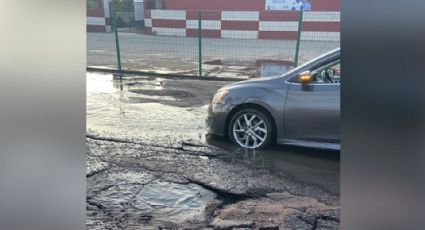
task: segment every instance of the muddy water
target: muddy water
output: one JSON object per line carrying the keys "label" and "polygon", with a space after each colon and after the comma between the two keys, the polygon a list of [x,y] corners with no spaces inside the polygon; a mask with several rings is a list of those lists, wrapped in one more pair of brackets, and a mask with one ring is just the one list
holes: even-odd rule
{"label": "muddy water", "polygon": [[266,150],[253,150],[240,148],[219,137],[211,136],[207,136],[206,141],[210,144],[234,153],[232,160],[234,162],[243,163],[251,167],[268,169],[273,175],[284,175],[288,176],[296,181],[316,185],[324,189],[334,195],[339,195],[340,177],[340,153],[336,151],[314,150],[306,148],[286,146],[274,146]]}
{"label": "muddy water", "polygon": [[[339,153],[283,146],[278,146],[265,151],[249,151],[235,147],[222,139],[205,135],[205,124],[206,108],[209,100],[217,89],[231,82],[200,81],[196,80],[169,80],[157,78],[139,77],[125,78],[121,81],[115,80],[111,74],[87,73],[87,131],[101,134],[102,136],[114,138],[134,138],[160,144],[164,140],[184,140],[189,139],[202,141],[229,151],[234,155],[229,162],[241,163],[249,167],[265,169],[274,175],[290,177],[299,182],[316,185],[335,195],[339,195]],[[138,173],[131,171],[127,173],[117,169],[119,180],[113,178],[115,171],[109,168],[104,174],[109,178],[103,178],[103,174],[98,174],[89,180],[91,185],[95,188],[114,184],[91,201],[109,205],[114,209],[115,202],[120,205],[121,199],[136,200],[133,205],[136,212],[141,215],[148,214],[148,218],[159,221],[171,220],[175,221],[187,219],[199,219],[204,214],[199,210],[204,210],[208,203],[216,199],[216,194],[195,184],[179,184],[162,181],[157,181],[142,186],[135,183],[139,180]],[[107,166],[97,163],[89,166],[89,170],[96,170]],[[128,151],[135,154],[127,157],[137,157],[137,151]],[[126,179],[126,184],[114,183]],[[133,194],[138,194],[135,199]]]}
{"label": "muddy water", "polygon": [[[104,75],[87,73],[87,97],[86,114],[87,129],[102,133],[112,133],[122,135],[129,137],[151,138],[161,136],[173,136],[177,139],[181,138],[202,139],[204,131],[204,119],[206,106],[187,107],[171,106],[166,104],[177,105],[182,101],[181,97],[186,95],[175,93],[180,91],[172,91],[172,89],[166,88],[167,81],[159,79],[153,81],[145,79],[133,80],[124,80],[122,83],[124,90],[120,91],[120,81],[114,81],[112,75]],[[171,90],[168,96],[163,93],[163,91]],[[143,90],[146,90],[146,94],[143,94]]]}
{"label": "muddy water", "polygon": [[[228,82],[212,82],[204,87],[192,82],[158,79],[152,79],[140,77],[130,79],[116,80],[109,74],[87,73],[87,80],[86,120],[88,133],[97,133],[104,137],[111,138],[130,138],[139,139],[157,145],[170,145],[163,140],[177,141],[191,139],[205,142],[204,125],[206,107],[211,94]],[[106,158],[105,154],[96,154],[96,149],[90,151],[87,164],[88,186],[87,194],[91,203],[102,205],[102,209],[112,212],[111,216],[119,216],[123,209],[130,215],[134,215],[141,222],[145,221],[159,225],[163,225],[169,222],[174,223],[181,223],[192,220],[205,221],[207,206],[212,202],[218,202],[215,193],[198,185],[185,182],[172,183],[156,178],[157,174],[150,172],[140,172],[140,169],[134,170],[125,170],[112,167],[106,163],[98,161],[97,157]],[[88,225],[92,227],[96,226],[101,228],[105,226],[104,220],[111,219],[97,214],[88,218]],[[136,157],[128,154],[124,156],[113,151],[117,156],[113,161],[120,161],[120,157],[126,158]],[[89,210],[89,214],[98,212]],[[125,153],[134,151],[121,151]]]}
{"label": "muddy water", "polygon": [[[103,178],[102,176],[97,176],[98,186],[115,183],[115,185],[98,193],[90,199],[92,203],[102,204],[103,208],[115,212],[119,212],[125,209],[130,215],[139,216],[143,220],[159,224],[169,222],[178,223],[193,220],[205,221],[205,210],[210,202],[219,202],[216,198],[216,194],[196,184],[179,184],[156,180],[148,182],[146,179],[153,179],[147,174],[126,171],[124,176],[121,172],[112,173]],[[116,173],[119,183],[117,184],[113,177]],[[126,208],[123,204],[127,204]],[[129,183],[131,179],[133,182]]]}
{"label": "muddy water", "polygon": [[137,199],[139,208],[144,207],[154,209],[153,214],[158,221],[166,221],[181,222],[192,219],[203,220],[203,209],[205,209],[206,203],[212,201],[217,197],[214,193],[194,184],[186,185],[182,185],[165,182],[159,182],[155,183],[152,183],[144,187],[138,195],[141,199]]}
{"label": "muddy water", "polygon": [[112,74],[87,73],[87,129],[120,137],[131,137],[142,138],[146,140],[155,140],[159,138],[188,139],[199,140],[239,154],[235,154],[235,160],[244,162],[252,166],[265,168],[276,174],[284,173],[299,181],[318,185],[334,194],[339,194],[339,152],[323,151],[301,148],[296,148],[285,146],[276,146],[265,151],[250,151],[239,149],[220,138],[210,137],[205,139],[205,120],[207,104],[210,98],[218,88],[230,83],[226,82],[183,80],[150,79],[146,77],[134,77],[130,79],[126,78],[120,84],[119,80],[113,80]]}

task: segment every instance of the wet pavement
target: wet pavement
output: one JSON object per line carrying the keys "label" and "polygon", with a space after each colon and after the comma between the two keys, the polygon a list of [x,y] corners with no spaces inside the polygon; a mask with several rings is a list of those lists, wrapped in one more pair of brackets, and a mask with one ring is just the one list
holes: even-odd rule
{"label": "wet pavement", "polygon": [[88,148],[87,161],[87,225],[89,229],[113,229],[204,228],[223,229],[244,228],[319,229],[330,225],[331,229],[339,229],[339,152],[324,151],[284,146],[277,146],[264,151],[248,151],[234,146],[221,138],[205,135],[204,123],[207,104],[217,89],[232,82],[192,80],[174,80],[134,76],[130,78],[124,77],[122,84],[111,75],[94,73],[87,73],[87,135],[86,139]]}
{"label": "wet pavement", "polygon": [[[296,40],[243,39],[233,39],[203,38],[202,45],[203,74],[209,76],[246,78],[256,76],[265,76],[275,73],[282,73],[287,69],[286,65],[277,65],[276,61],[287,60],[294,60],[296,45]],[[194,37],[155,36],[136,33],[120,32],[119,37],[121,64],[124,69],[169,74],[198,75],[198,38]],[[87,66],[107,68],[117,68],[117,64],[115,48],[115,37],[113,33],[87,33],[87,47],[86,51],[87,59]],[[340,46],[340,41],[311,41],[303,40],[300,44],[299,63],[303,63],[317,56]],[[258,62],[272,60],[273,62],[258,64]]]}
{"label": "wet pavement", "polygon": [[277,175],[284,174],[296,181],[316,185],[334,195],[339,195],[340,155],[338,151],[330,151],[288,146],[273,146],[265,150],[252,150],[240,148],[222,138],[213,136],[207,136],[207,143],[221,148],[230,152],[236,153],[233,161],[240,162],[255,168],[265,168],[272,174]]}
{"label": "wet pavement", "polygon": [[206,75],[214,75],[219,76],[224,74],[230,76],[236,76],[240,78],[245,76],[249,78],[263,77],[267,77],[279,75],[283,73],[287,72],[293,68],[294,63],[290,61],[278,60],[264,60],[260,59],[254,60],[227,59],[216,59],[214,60],[210,60],[203,63],[203,68],[209,73]]}
{"label": "wet pavement", "polygon": [[229,82],[215,81],[171,80],[156,78],[151,80],[147,77],[136,77],[131,80],[124,80],[122,92],[120,89],[119,81],[114,81],[112,75],[104,75],[87,73],[87,128],[103,132],[121,133],[124,137],[155,138],[159,136],[173,136],[176,138],[188,138],[203,139],[205,116],[207,105],[215,91]]}

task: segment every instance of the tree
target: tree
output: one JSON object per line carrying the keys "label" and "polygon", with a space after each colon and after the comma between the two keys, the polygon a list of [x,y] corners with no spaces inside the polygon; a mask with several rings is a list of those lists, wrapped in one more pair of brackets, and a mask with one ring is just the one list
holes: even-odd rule
{"label": "tree", "polygon": [[112,9],[115,11],[131,12],[135,10],[134,9],[133,0],[112,0]]}
{"label": "tree", "polygon": [[100,7],[100,3],[99,0],[86,0],[86,7],[89,8],[98,8]]}

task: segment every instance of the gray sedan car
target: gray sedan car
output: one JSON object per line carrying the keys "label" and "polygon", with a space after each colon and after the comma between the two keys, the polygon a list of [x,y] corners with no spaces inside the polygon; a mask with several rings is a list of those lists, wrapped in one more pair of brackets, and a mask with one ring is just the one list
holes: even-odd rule
{"label": "gray sedan car", "polygon": [[341,74],[340,63],[340,49],[336,49],[312,60],[282,75],[266,78],[262,78],[238,82],[219,89],[212,99],[208,109],[208,116],[206,120],[207,128],[207,133],[225,136],[241,147],[253,149],[264,148],[274,143],[303,146],[308,147],[340,150],[340,78]]}

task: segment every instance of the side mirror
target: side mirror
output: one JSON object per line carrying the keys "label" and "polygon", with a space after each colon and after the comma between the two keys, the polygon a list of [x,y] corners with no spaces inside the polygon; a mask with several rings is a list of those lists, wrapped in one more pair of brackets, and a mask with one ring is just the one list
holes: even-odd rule
{"label": "side mirror", "polygon": [[312,82],[313,80],[313,76],[312,76],[310,71],[305,71],[301,73],[300,73],[298,77],[298,78],[302,85],[303,84],[307,84]]}

